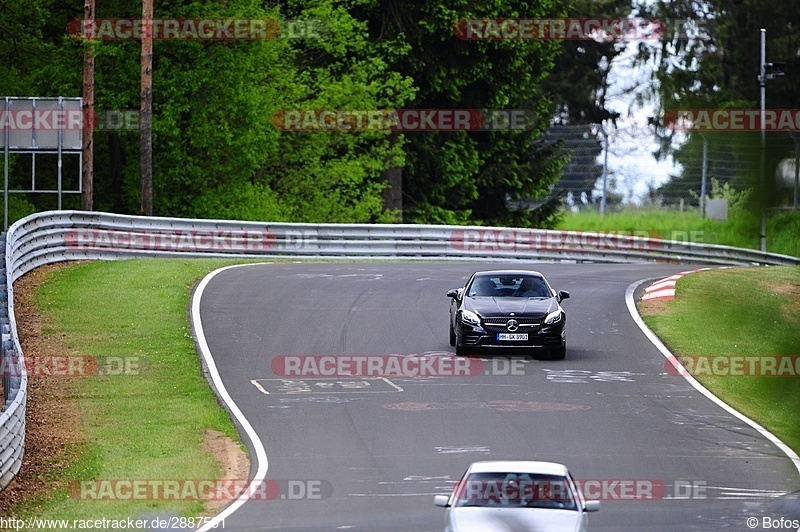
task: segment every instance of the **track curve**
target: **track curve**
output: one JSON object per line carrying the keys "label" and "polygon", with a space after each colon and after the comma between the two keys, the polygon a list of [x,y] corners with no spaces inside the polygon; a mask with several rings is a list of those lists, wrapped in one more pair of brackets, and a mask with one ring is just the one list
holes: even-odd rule
{"label": "track curve", "polygon": [[[800,488],[796,469],[784,454],[752,428],[708,400],[679,377],[666,375],[663,357],[632,321],[625,304],[625,290],[635,280],[670,275],[686,268],[678,265],[531,264],[548,278],[554,288],[570,290],[572,297],[563,303],[568,315],[568,351],[566,361],[525,360],[517,365],[525,375],[481,375],[470,377],[360,379],[281,378],[272,365],[279,356],[427,354],[437,357],[449,352],[447,289],[458,287],[474,270],[490,268],[491,264],[347,263],[279,263],[232,268],[220,272],[206,284],[198,306],[207,345],[225,388],[261,441],[270,460],[266,478],[278,480],[287,499],[249,501],[225,519],[226,530],[442,530],[443,512],[432,504],[432,494],[446,493],[471,461],[486,459],[537,459],[563,462],[604,501],[602,511],[591,516],[591,530],[747,530],[746,517],[775,516],[770,502],[782,494]],[[291,481],[302,490],[321,485],[320,498],[292,499],[285,486]]]}

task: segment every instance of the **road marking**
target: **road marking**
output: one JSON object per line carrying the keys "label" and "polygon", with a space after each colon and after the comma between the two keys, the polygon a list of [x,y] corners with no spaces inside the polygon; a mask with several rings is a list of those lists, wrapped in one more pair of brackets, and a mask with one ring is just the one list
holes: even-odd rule
{"label": "road marking", "polygon": [[269,394],[258,382],[257,380],[251,380],[251,383],[260,391],[265,394]]}
{"label": "road marking", "polygon": [[417,402],[409,402],[384,404],[383,408],[391,410],[415,412],[420,411],[466,409],[483,409],[488,408],[503,412],[536,412],[569,411],[589,410],[591,406],[566,403],[544,402],[535,402],[512,400],[493,400],[486,402],[431,403]]}
{"label": "road marking", "polygon": [[356,393],[386,393],[403,392],[404,390],[385,377],[378,377],[374,378],[310,380],[312,379],[254,379],[250,381],[258,390],[267,395],[274,394],[284,395],[301,394],[333,394]]}
{"label": "road marking", "polygon": [[786,491],[768,490],[746,488],[742,488],[719,486],[704,486],[704,490],[719,490],[721,494],[708,498],[717,499],[730,499],[728,500],[750,498],[755,499],[772,498],[776,499],[790,494]]}
{"label": "road marking", "polygon": [[434,448],[438,454],[464,454],[469,453],[488,454],[491,452],[489,447],[483,446],[463,446],[459,447],[447,446],[438,446]]}
{"label": "road marking", "polygon": [[263,443],[260,439],[250,423],[233,400],[224,385],[206,339],[200,313],[200,304],[204,291],[211,280],[221,272],[234,268],[251,266],[254,264],[243,264],[224,267],[213,271],[204,277],[197,286],[192,297],[191,306],[191,317],[192,327],[196,337],[198,349],[207,368],[217,394],[240,424],[250,441],[255,452],[256,472],[248,488],[234,501],[200,528],[198,532],[206,532],[216,529],[220,524],[224,525],[224,521],[250,499],[252,493],[257,492],[265,478],[268,470],[268,458]]}
{"label": "road marking", "polygon": [[577,370],[573,369],[563,370],[558,370],[542,369],[546,374],[547,381],[559,383],[587,383],[591,381],[598,382],[637,382],[634,377],[646,375],[643,373],[635,373],[627,371],[607,371],[593,372],[586,370]]}
{"label": "road marking", "polygon": [[[320,396],[319,396],[301,396],[303,397],[281,398],[280,402],[285,404],[289,403],[310,402],[315,403],[338,404],[343,404],[358,400],[358,399],[351,397]],[[289,408],[288,406],[283,408]]]}

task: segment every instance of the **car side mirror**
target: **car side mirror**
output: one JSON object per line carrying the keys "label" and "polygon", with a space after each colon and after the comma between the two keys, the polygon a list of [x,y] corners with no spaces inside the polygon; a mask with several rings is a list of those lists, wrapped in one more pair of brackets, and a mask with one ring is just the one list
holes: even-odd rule
{"label": "car side mirror", "polygon": [[449,498],[447,495],[435,495],[434,498],[434,504],[439,507],[447,507]]}
{"label": "car side mirror", "polygon": [[558,293],[558,297],[557,298],[559,302],[570,297],[570,293],[569,292],[564,290],[560,290]]}
{"label": "car side mirror", "polygon": [[462,289],[452,289],[447,292],[447,297],[451,298],[460,299]]}
{"label": "car side mirror", "polygon": [[595,512],[600,510],[600,501],[598,500],[590,500],[585,502],[584,510],[587,512]]}

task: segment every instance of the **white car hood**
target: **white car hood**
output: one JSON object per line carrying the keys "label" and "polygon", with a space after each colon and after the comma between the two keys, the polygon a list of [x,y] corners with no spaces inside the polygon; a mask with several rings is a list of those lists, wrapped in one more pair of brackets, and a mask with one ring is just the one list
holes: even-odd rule
{"label": "white car hood", "polygon": [[520,531],[537,532],[575,532],[582,531],[582,512],[566,510],[531,508],[500,508],[478,507],[451,508],[448,517],[447,532],[516,532]]}

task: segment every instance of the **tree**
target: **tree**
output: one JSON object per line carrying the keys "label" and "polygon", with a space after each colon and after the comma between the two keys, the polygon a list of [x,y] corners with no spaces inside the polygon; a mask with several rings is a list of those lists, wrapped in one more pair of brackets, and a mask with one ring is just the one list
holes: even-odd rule
{"label": "tree", "polygon": [[[271,8],[256,0],[231,0],[225,3],[197,0],[178,4],[155,4],[156,18],[242,18],[283,20],[287,17],[311,18],[326,21],[328,33],[319,39],[296,39],[286,36],[271,40],[232,41],[158,40],[154,43],[153,136],[154,213],[159,215],[276,220],[366,222],[392,219],[383,207],[381,173],[389,164],[402,163],[402,145],[390,142],[388,131],[359,134],[333,132],[287,133],[274,128],[269,118],[279,109],[350,108],[354,105],[370,108],[399,108],[413,93],[411,81],[391,71],[374,50],[364,26],[333,0],[321,0],[309,8],[297,3]],[[0,6],[11,14],[4,26],[14,37],[0,44],[0,53],[6,54],[8,75],[0,80],[5,94],[80,96],[83,41],[66,36],[67,21],[83,16],[82,2],[65,5],[52,0],[10,0]],[[131,214],[139,211],[138,131],[96,132],[95,208]],[[135,40],[96,41],[96,109],[137,109],[139,105],[139,45]],[[142,4],[134,0],[114,0],[98,4],[97,18],[140,17]],[[46,198],[33,198],[45,206]]]}
{"label": "tree", "polygon": [[[493,0],[419,3],[408,0],[376,0],[361,3],[353,11],[359,19],[368,21],[370,34],[378,43],[385,43],[386,59],[393,69],[412,78],[418,90],[409,106],[419,109],[522,109],[533,111],[539,118],[536,128],[525,131],[446,132],[404,134],[406,162],[403,172],[403,219],[414,222],[443,223],[480,223],[504,225],[545,226],[552,224],[558,208],[557,198],[551,198],[551,189],[560,176],[560,168],[564,161],[551,147],[537,142],[549,122],[551,104],[540,85],[551,71],[559,45],[552,41],[513,40],[469,41],[457,38],[454,29],[457,21],[474,18],[542,18],[563,16],[566,12],[565,3],[558,1],[542,2],[534,6],[528,2]],[[400,54],[394,53],[395,48],[409,52]]]}
{"label": "tree", "polygon": [[[664,39],[655,47],[641,46],[639,52],[639,61],[654,64],[653,100],[659,103],[659,114],[652,118],[662,144],[656,156],[672,153],[685,169],[683,175],[664,185],[663,189],[691,188],[699,195],[698,162],[702,139],[696,132],[688,132],[686,142],[675,148],[675,132],[670,129],[663,119],[668,110],[691,109],[759,108],[759,88],[756,80],[759,70],[760,28],[766,28],[768,38],[767,61],[786,61],[787,77],[769,84],[766,103],[768,108],[796,108],[800,99],[797,91],[800,84],[800,5],[796,2],[772,2],[768,0],[706,0],[699,2],[686,0],[677,2],[642,3],[641,10],[651,16],[670,22]],[[720,180],[732,181],[738,189],[745,182],[756,183],[760,141],[758,134],[715,133],[711,136],[720,159],[737,158],[743,161],[737,168],[723,170]],[[771,175],[778,161],[786,156],[786,147],[767,138],[767,174]]]}
{"label": "tree", "polygon": [[[602,175],[602,165],[596,162],[603,149],[602,133],[598,125],[606,123],[606,127],[615,127],[619,113],[608,110],[609,90],[609,76],[614,60],[627,49],[628,42],[610,39],[605,40],[565,40],[560,43],[561,49],[555,60],[555,67],[551,75],[544,79],[542,85],[554,104],[553,123],[546,134],[549,139],[562,141],[561,150],[570,156],[556,190],[565,197],[571,196],[577,203],[583,195],[591,202],[593,189]],[[575,0],[570,5],[568,15],[572,18],[621,19],[631,14],[631,0]]]}

